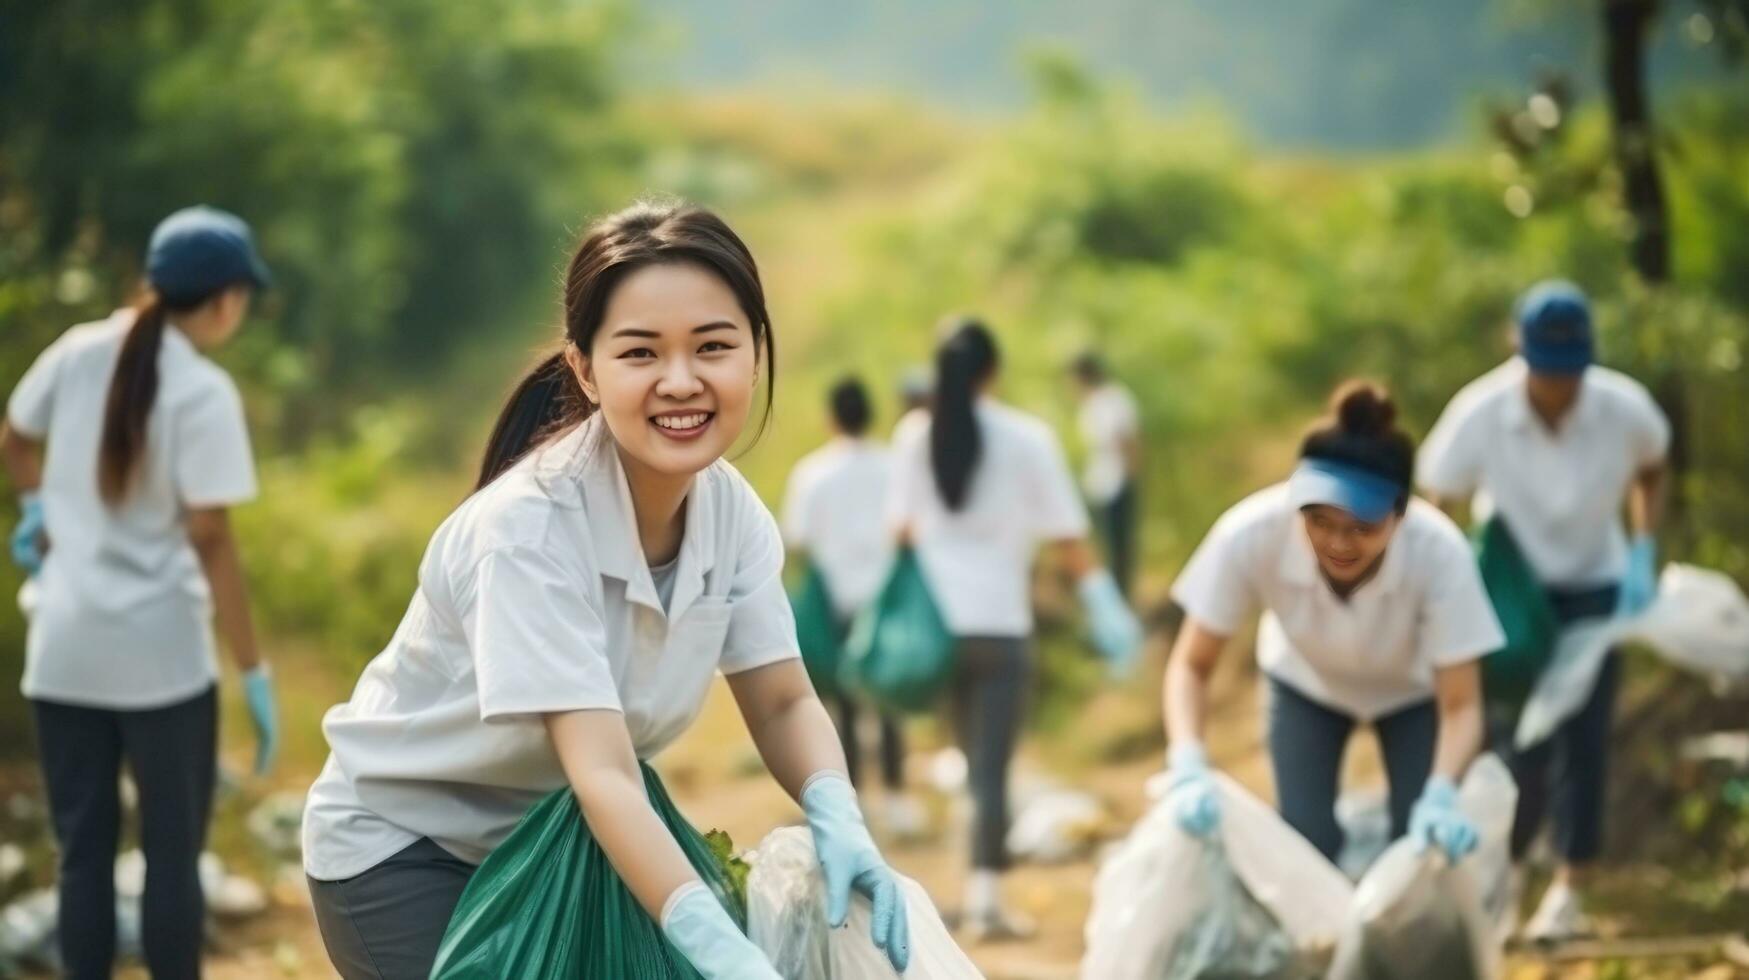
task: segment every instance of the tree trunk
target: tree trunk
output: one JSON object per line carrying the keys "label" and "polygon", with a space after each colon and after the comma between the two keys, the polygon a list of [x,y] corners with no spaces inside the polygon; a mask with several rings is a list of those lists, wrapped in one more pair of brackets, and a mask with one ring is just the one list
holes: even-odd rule
{"label": "tree trunk", "polygon": [[1670,275],[1670,236],[1667,207],[1658,168],[1650,101],[1646,93],[1645,68],[1647,39],[1658,12],[1658,0],[1603,0],[1605,82],[1614,131],[1614,156],[1622,177],[1626,205],[1633,222],[1629,253],[1634,268],[1648,284],[1666,283]]}

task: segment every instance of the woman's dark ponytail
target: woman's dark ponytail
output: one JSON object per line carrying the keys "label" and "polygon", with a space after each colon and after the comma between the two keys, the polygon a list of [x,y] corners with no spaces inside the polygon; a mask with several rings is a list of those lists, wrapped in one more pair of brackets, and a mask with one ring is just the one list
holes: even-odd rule
{"label": "woman's dark ponytail", "polygon": [[998,360],[997,347],[988,329],[975,319],[962,319],[938,349],[936,363],[937,379],[930,434],[930,458],[936,487],[949,511],[958,511],[964,506],[983,447],[974,405],[981,386],[994,373]]}
{"label": "woman's dark ponytail", "polygon": [[158,363],[166,322],[167,309],[162,299],[153,293],[140,308],[122,343],[108,392],[100,441],[98,479],[100,495],[111,506],[117,505],[126,497],[144,449],[150,415],[159,386]]}
{"label": "woman's dark ponytail", "polygon": [[497,419],[483,456],[475,489],[483,488],[512,466],[542,441],[583,421],[593,410],[561,349],[541,360],[516,386]]}

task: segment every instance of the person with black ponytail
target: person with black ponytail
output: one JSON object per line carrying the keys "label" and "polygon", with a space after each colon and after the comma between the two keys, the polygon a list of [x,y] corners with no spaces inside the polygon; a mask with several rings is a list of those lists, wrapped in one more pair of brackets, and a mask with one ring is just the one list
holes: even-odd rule
{"label": "person with black ponytail", "polygon": [[768,413],[774,338],[757,266],[743,241],[715,213],[675,203],[640,203],[600,221],[584,235],[563,279],[563,341],[517,386],[491,434],[474,493],[435,531],[409,609],[389,645],[366,667],[351,698],[323,719],[331,757],[309,794],[303,831],[305,867],[324,944],[342,977],[420,980],[431,975],[449,919],[475,870],[538,800],[568,787],[613,870],[679,953],[707,980],[776,980],[777,974],[698,875],[647,795],[642,763],[683,734],[700,712],[715,675],[723,673],[768,769],[803,809],[821,862],[829,922],[843,924],[853,890],[872,901],[872,939],[899,972],[909,961],[906,917],[896,880],[864,825],[837,735],[801,664],[793,615],[781,581],[784,547],[774,518],[724,456],[743,434],[764,375]]}
{"label": "person with black ponytail", "polygon": [[1048,543],[1077,582],[1096,646],[1118,674],[1129,670],[1140,648],[1140,628],[1113,579],[1088,544],[1090,523],[1056,436],[1043,421],[999,402],[992,393],[998,374],[999,353],[992,333],[976,319],[950,319],[936,357],[936,380],[931,408],[910,413],[895,434],[894,471],[888,505],[890,523],[914,549],[942,616],[958,643],[950,693],[957,736],[967,756],[975,813],[962,925],[975,938],[1005,938],[1030,933],[1031,927],[1006,910],[999,899],[1000,877],[1006,866],[1008,768],[1018,740],[1034,665],[1029,643],[1033,625],[1029,588],[1034,557],[1040,543]]}
{"label": "person with black ponytail", "polygon": [[146,293],[139,306],[68,330],[37,359],[10,395],[0,454],[21,499],[21,520],[11,539],[13,558],[31,578],[20,598],[30,616],[22,691],[31,704],[59,854],[59,946],[69,978],[109,978],[116,953],[114,867],[121,811],[117,784],[124,758],[138,792],[141,846],[146,865],[141,928],[146,965],[154,978],[198,977],[205,913],[197,865],[210,814],[217,759],[217,678],[213,618],[242,677],[245,699],[257,732],[256,772],[265,772],[274,754],[278,726],[271,679],[256,646],[246,588],[227,510],[254,497],[257,488],[241,400],[231,379],[202,353],[223,345],[239,330],[255,291],[271,281],[246,224],[221,210],[195,206],[170,215],[153,232],[146,257]]}
{"label": "person with black ponytail", "polygon": [[1411,834],[1425,847],[1437,846],[1454,862],[1477,846],[1477,830],[1457,807],[1457,785],[1483,742],[1478,659],[1500,647],[1505,638],[1487,597],[1467,539],[1447,516],[1410,493],[1416,446],[1396,422],[1395,404],[1381,387],[1360,381],[1341,386],[1301,445],[1298,465],[1288,480],[1251,495],[1220,518],[1177,579],[1171,594],[1186,614],[1168,662],[1165,684],[1170,804],[1185,831],[1205,837],[1216,831],[1220,817],[1217,791],[1203,742],[1210,676],[1226,643],[1260,607],[1265,610],[1255,649],[1267,683],[1266,737],[1280,809],[1286,821],[1333,861],[1344,841],[1334,810],[1345,747],[1357,724],[1370,724],[1379,741],[1386,768],[1393,837]]}

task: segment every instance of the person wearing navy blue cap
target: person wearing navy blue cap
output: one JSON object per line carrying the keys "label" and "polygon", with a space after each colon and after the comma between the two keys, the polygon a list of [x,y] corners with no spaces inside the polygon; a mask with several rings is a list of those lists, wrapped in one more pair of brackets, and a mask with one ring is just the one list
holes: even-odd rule
{"label": "person wearing navy blue cap", "polygon": [[[1512,321],[1518,354],[1454,395],[1424,443],[1417,479],[1429,496],[1450,509],[1475,499],[1477,516],[1499,518],[1543,586],[1559,622],[1640,613],[1656,594],[1656,531],[1661,518],[1670,424],[1645,388],[1625,375],[1597,364],[1594,322],[1585,293],[1569,282],[1551,280],[1530,287],[1517,303]],[[1602,852],[1609,733],[1620,666],[1611,654],[1587,704],[1546,742],[1525,752],[1508,752],[1520,792],[1513,837],[1514,856],[1523,856],[1552,808],[1555,849],[1563,863],[1525,933],[1532,939],[1558,940],[1591,931],[1578,897],[1584,871]],[[1509,734],[1515,721],[1509,711],[1491,710],[1490,728]],[[1622,527],[1624,504],[1631,520],[1631,537]]]}
{"label": "person wearing navy blue cap", "polygon": [[29,625],[22,691],[31,704],[59,855],[59,947],[69,978],[110,977],[116,948],[113,867],[120,826],[118,778],[124,759],[138,791],[141,847],[146,861],[141,928],[145,961],[154,978],[198,977],[205,913],[197,865],[209,821],[217,759],[217,679],[213,619],[239,669],[257,738],[256,771],[265,772],[273,757],[278,727],[271,679],[257,649],[237,547],[229,528],[228,508],[254,498],[257,487],[241,400],[232,380],[203,354],[236,334],[256,290],[271,282],[246,224],[226,212],[200,206],[176,212],[157,226],[146,253],[146,295],[141,305],[68,330],[39,356],[11,393],[0,437],[0,458],[21,497],[21,519],[11,538],[12,557],[28,573]]}
{"label": "person wearing navy blue cap", "polygon": [[1220,518],[1181,573],[1171,593],[1186,614],[1165,673],[1170,807],[1183,830],[1202,837],[1217,832],[1220,794],[1203,741],[1210,676],[1226,643],[1261,608],[1265,611],[1255,648],[1268,690],[1266,736],[1280,810],[1287,822],[1333,860],[1344,842],[1334,810],[1345,748],[1357,724],[1370,723],[1379,740],[1387,774],[1393,837],[1408,834],[1456,862],[1477,845],[1477,829],[1457,805],[1457,784],[1483,741],[1478,659],[1504,642],[1465,536],[1446,515],[1410,494],[1415,444],[1395,423],[1395,405],[1381,387],[1357,381],[1337,390],[1330,408],[1302,442],[1298,464],[1288,480],[1248,497]]}

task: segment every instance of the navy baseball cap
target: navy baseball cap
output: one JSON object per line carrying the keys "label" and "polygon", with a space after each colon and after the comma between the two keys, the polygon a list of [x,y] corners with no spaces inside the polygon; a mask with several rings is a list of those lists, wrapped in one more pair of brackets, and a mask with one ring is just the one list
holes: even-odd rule
{"label": "navy baseball cap", "polygon": [[1540,374],[1569,375],[1582,373],[1595,359],[1594,335],[1588,299],[1576,285],[1562,280],[1547,280],[1533,286],[1523,294],[1516,305],[1515,318],[1520,353],[1533,372]]}
{"label": "navy baseball cap", "polygon": [[257,252],[249,225],[233,214],[203,205],[181,209],[160,222],[151,236],[146,258],[146,277],[159,294],[172,305],[198,302],[225,288],[244,281],[264,290],[272,284],[271,274]]}
{"label": "navy baseball cap", "polygon": [[1317,457],[1307,457],[1302,459],[1287,483],[1290,503],[1297,509],[1315,505],[1325,505],[1337,507],[1368,523],[1379,523],[1395,511],[1399,500],[1407,493],[1407,489],[1390,479],[1362,468],[1334,460]]}

